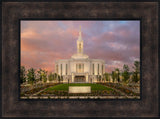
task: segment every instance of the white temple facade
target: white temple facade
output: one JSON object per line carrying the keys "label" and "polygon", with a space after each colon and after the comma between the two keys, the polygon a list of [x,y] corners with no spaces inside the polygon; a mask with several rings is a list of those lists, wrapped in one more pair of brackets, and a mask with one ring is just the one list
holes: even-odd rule
{"label": "white temple facade", "polygon": [[[80,27],[79,36],[77,42],[77,53],[73,55],[72,55],[70,59],[61,59],[55,62],[55,72],[59,75],[63,77],[63,83],[70,81],[68,82],[72,83],[96,83],[98,80],[98,78],[102,78],[104,73],[105,73],[105,61],[101,59],[90,59],[89,56],[83,53],[83,41],[81,32],[81,28]],[[92,51],[95,52],[96,54],[96,51]]]}

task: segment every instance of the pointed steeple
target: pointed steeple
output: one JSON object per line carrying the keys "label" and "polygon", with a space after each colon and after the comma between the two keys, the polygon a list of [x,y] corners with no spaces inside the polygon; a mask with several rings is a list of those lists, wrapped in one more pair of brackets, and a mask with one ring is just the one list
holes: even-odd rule
{"label": "pointed steeple", "polygon": [[81,27],[80,25],[79,27],[79,35],[78,40],[82,40]]}
{"label": "pointed steeple", "polygon": [[79,36],[77,42],[77,54],[83,54],[83,42],[81,32],[81,25],[79,28]]}

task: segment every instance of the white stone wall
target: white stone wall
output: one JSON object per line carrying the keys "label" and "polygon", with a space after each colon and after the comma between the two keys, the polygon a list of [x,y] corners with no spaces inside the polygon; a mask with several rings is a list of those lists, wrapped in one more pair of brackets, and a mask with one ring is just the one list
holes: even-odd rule
{"label": "white stone wall", "polygon": [[76,72],[76,64],[73,60],[73,62],[70,62],[70,72],[73,73],[71,72]]}
{"label": "white stone wall", "polygon": [[[99,75],[102,75],[105,71],[105,64],[103,60],[95,59],[87,59],[81,60],[66,59],[64,60],[60,60],[56,61],[55,65],[55,69],[56,71],[56,66],[58,63],[58,72],[55,73],[59,73],[57,74],[61,75],[61,63],[62,65],[62,75],[64,78],[64,82],[68,81],[67,80],[67,78],[71,78],[72,76],[72,80],[73,82],[74,74],[75,72],[76,74],[76,64],[82,63],[83,65],[84,63],[84,73],[87,73],[87,82],[90,82],[91,76],[92,78],[92,82],[96,82],[97,78],[96,79],[96,75],[98,75],[98,63],[99,65]],[[67,71],[68,69],[67,73],[67,77],[66,74],[66,63],[67,65]],[[93,73],[93,63],[94,65],[94,76]],[[102,64],[104,68],[103,67],[103,72],[102,69]],[[73,72],[73,76],[72,74]]]}
{"label": "white stone wall", "polygon": [[84,72],[90,73],[90,62],[88,61],[86,62],[84,62]]}

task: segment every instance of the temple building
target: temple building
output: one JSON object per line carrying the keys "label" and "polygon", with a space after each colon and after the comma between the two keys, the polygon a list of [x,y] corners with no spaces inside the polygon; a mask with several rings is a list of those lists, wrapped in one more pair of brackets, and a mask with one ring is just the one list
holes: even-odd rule
{"label": "temple building", "polygon": [[[61,76],[63,77],[63,81],[64,83],[69,81],[71,83],[93,83],[97,82],[99,78],[102,78],[104,73],[105,73],[105,61],[101,59],[90,59],[88,55],[84,54],[83,49],[84,49],[83,45],[83,41],[81,32],[81,28],[80,27],[79,36],[77,42],[77,53],[72,55],[70,59],[61,59],[55,62],[55,72]],[[95,52],[96,54],[96,51],[92,51]]]}

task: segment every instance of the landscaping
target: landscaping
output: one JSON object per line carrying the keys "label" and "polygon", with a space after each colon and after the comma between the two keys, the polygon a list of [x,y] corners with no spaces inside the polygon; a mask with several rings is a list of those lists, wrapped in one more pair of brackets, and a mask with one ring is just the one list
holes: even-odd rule
{"label": "landscaping", "polygon": [[101,85],[104,85],[109,87],[114,88],[121,91],[127,95],[130,96],[139,96],[140,95],[140,91],[139,93],[136,93],[132,91],[133,87],[129,86],[126,86],[125,84],[125,86],[119,83],[104,83]]}
{"label": "landscaping", "polygon": [[57,83],[51,83],[49,84],[43,84],[37,85],[33,86],[35,85],[28,87],[27,85],[27,89],[23,90],[24,87],[25,89],[25,86],[21,86],[21,91],[20,95],[23,96],[27,95],[31,95],[40,91],[51,86],[54,86],[59,84]]}
{"label": "landscaping", "polygon": [[[122,69],[124,70],[120,70],[119,68],[115,68],[112,72],[104,72],[100,75],[91,75],[87,77],[86,78],[84,73],[84,76],[76,76],[70,77],[71,74],[65,76],[59,74],[55,72],[48,72],[44,69],[36,69],[32,68],[32,67],[26,70],[25,66],[21,66],[20,85],[20,95],[23,99],[27,97],[27,99],[34,98],[34,99],[39,98],[37,99],[44,98],[50,99],[61,98],[67,98],[65,97],[74,98],[80,98],[84,97],[91,98],[95,98],[99,97],[107,99],[110,98],[110,99],[117,98],[123,99],[130,98],[140,98],[140,63],[139,61],[134,61],[133,71],[130,71],[128,65],[124,64],[124,65]],[[78,86],[78,87],[70,87],[69,89],[69,86]],[[79,86],[84,86],[83,88],[79,87]]]}
{"label": "landscaping", "polygon": [[[88,96],[86,97],[95,96],[128,96],[140,96],[140,93],[136,93],[129,89],[133,89],[132,88],[131,86],[127,86],[119,83],[86,83],[73,83],[67,84],[69,83],[64,84],[60,83],[48,83],[48,84],[32,86],[33,87],[28,89],[31,89],[23,92],[21,92],[21,96],[25,97],[32,96],[36,96],[41,97],[45,96],[50,97],[50,96],[54,97],[59,96]],[[69,86],[91,86],[91,93],[68,93]]]}
{"label": "landscaping", "polygon": [[[43,95],[50,94],[58,96],[67,96],[65,95],[74,96],[100,96],[115,95],[120,95],[120,93],[111,88],[104,86],[100,84],[93,84],[86,83],[82,84],[61,84],[51,87],[48,88],[41,92],[39,95]],[[68,87],[70,86],[91,86],[91,93],[85,94],[78,93],[74,94],[68,94]]]}
{"label": "landscaping", "polygon": [[91,86],[91,90],[113,90],[113,89],[106,87],[100,84],[96,84],[86,83],[73,83],[71,84],[60,84],[46,89],[46,91],[49,90],[61,90],[68,91],[68,87],[71,86]]}

